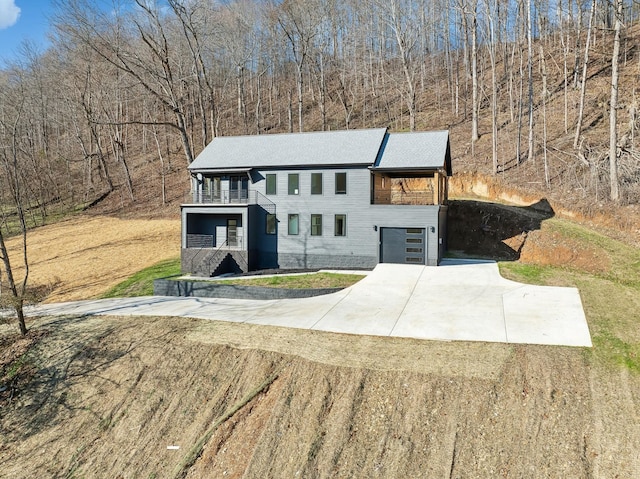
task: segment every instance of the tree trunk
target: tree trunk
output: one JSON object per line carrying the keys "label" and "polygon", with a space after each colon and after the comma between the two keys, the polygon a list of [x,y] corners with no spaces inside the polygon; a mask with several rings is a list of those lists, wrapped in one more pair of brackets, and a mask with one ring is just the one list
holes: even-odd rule
{"label": "tree trunk", "polygon": [[584,107],[586,88],[587,70],[589,58],[589,52],[591,40],[592,29],[596,8],[596,0],[592,0],[592,2],[585,46],[584,59],[582,74],[579,109],[576,128],[573,145],[574,149],[578,148],[579,141],[582,127],[584,112]]}
{"label": "tree trunk", "polygon": [[610,116],[610,137],[609,154],[610,176],[610,197],[612,201],[619,201],[620,197],[618,171],[617,158],[617,111],[618,93],[619,71],[619,63],[620,39],[622,24],[623,0],[616,0],[615,4],[616,8],[615,30],[611,68],[612,72],[611,81]]}
{"label": "tree trunk", "polygon": [[534,158],[534,121],[533,86],[533,74],[532,70],[533,62],[533,49],[532,26],[531,0],[527,0],[527,33],[528,55],[527,63],[528,75],[528,114],[529,118],[528,129],[528,161],[532,161]]}

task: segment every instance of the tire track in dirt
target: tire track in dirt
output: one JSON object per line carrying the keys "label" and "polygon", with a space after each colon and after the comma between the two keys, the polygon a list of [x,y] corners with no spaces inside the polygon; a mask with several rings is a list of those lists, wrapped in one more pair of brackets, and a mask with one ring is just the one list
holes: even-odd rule
{"label": "tire track in dirt", "polygon": [[[311,361],[303,355],[287,354],[283,341],[277,347],[280,351],[266,351],[257,346],[282,333],[278,328],[245,328],[235,324],[237,336],[260,335],[240,342],[256,346],[242,349],[226,345],[227,337],[219,332],[235,326],[186,319],[96,318],[52,320],[48,340],[38,345],[42,367],[32,387],[0,413],[0,461],[4,478],[47,477],[117,477],[172,477],[192,451],[197,459],[187,471],[187,478],[378,477],[384,478],[481,477],[569,477],[574,478],[635,477],[640,447],[638,396],[640,378],[621,369],[593,369],[590,354],[582,349],[538,346],[479,347],[470,343],[436,343],[367,338],[362,344],[352,337],[355,349],[364,345],[378,352],[376,362],[355,358],[349,348],[335,349],[325,361]],[[319,357],[323,341],[348,345],[346,336],[299,331],[290,338],[290,351],[298,352],[301,343],[309,356]],[[277,371],[279,375],[266,389],[255,390]],[[496,351],[508,352],[498,357],[500,368],[489,361]],[[46,404],[37,400],[42,391],[48,394]],[[489,370],[484,373],[477,366],[487,363]]]}

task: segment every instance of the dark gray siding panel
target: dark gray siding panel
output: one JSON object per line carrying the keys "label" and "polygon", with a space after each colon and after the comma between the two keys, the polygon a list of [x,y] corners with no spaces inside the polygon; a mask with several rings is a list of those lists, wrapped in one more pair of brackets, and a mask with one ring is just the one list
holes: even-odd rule
{"label": "dark gray siding panel", "polygon": [[443,258],[448,248],[447,242],[448,234],[448,206],[440,206],[439,217],[439,259]]}
{"label": "dark gray siding panel", "polygon": [[[278,268],[279,266],[277,254],[278,248],[278,234],[272,235],[266,233],[266,224],[268,211],[257,205],[249,206],[250,227],[249,248],[250,270]],[[276,223],[276,232],[284,225]]]}

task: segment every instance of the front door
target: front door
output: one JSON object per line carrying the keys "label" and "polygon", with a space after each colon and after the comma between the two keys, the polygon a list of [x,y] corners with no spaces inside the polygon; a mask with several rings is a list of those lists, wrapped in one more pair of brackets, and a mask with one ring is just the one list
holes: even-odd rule
{"label": "front door", "polygon": [[238,242],[237,229],[238,223],[237,219],[227,219],[227,246],[238,246]]}

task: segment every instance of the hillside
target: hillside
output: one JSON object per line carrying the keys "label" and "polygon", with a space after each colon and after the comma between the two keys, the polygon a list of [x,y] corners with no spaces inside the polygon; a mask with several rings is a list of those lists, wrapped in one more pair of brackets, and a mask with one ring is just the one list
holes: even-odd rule
{"label": "hillside", "polygon": [[[609,124],[613,44],[611,4],[596,0],[592,32],[587,46],[590,5],[550,7],[534,0],[534,11],[546,13],[533,19],[535,35],[528,49],[524,13],[517,3],[507,2],[512,15],[491,11],[500,4],[477,3],[477,24],[468,3],[449,0],[439,3],[406,2],[365,4],[328,2],[291,0],[268,5],[255,1],[231,1],[221,9],[205,2],[169,2],[166,8],[140,3],[110,14],[91,1],[60,1],[52,20],[52,45],[42,54],[25,49],[25,59],[0,72],[6,120],[0,126],[3,144],[16,146],[14,163],[8,153],[0,158],[8,174],[0,176],[0,214],[13,216],[10,184],[18,185],[32,225],[54,221],[62,213],[87,208],[97,214],[130,217],[175,217],[190,184],[186,166],[214,136],[385,127],[393,131],[450,129],[454,175],[483,175],[505,188],[512,188],[588,217],[600,215],[637,220],[640,191],[637,90],[640,29],[635,8],[624,8],[616,126],[620,200],[610,201]],[[471,25],[478,35],[473,63]],[[477,115],[477,140],[472,141],[474,111]],[[288,30],[294,23],[305,27],[295,35]],[[584,110],[581,115],[581,92],[584,85]],[[574,145],[579,118],[582,124]]]}
{"label": "hillside", "polygon": [[343,335],[191,320],[111,317],[43,319],[37,328],[47,334],[28,356],[35,376],[17,398],[2,408],[0,458],[5,478],[54,477],[233,477],[515,477],[633,477],[639,466],[637,453],[640,437],[636,411],[640,404],[640,377],[623,368],[601,366],[591,352],[580,349],[473,343],[443,343]]}
{"label": "hillside", "polygon": [[[584,478],[633,477],[639,468],[640,342],[637,325],[640,302],[640,256],[639,249],[551,213],[544,203],[533,209],[474,200],[455,200],[452,225],[467,225],[468,239],[454,246],[467,254],[496,254],[495,245],[509,246],[521,256],[501,264],[501,272],[511,280],[579,287],[594,345],[592,349],[461,342],[437,342],[345,335],[262,326],[173,318],[115,317],[40,318],[29,323],[31,331],[25,340],[16,337],[14,324],[0,325],[0,465],[6,478],[57,477],[180,477],[199,478],[222,477],[561,477]],[[88,217],[55,225],[62,238],[101,219]],[[111,265],[109,248],[96,244],[85,251],[99,264]],[[522,248],[504,238],[523,227],[531,229]],[[132,234],[141,220],[118,220],[121,232],[130,222]],[[86,285],[94,294],[108,285],[97,280]],[[50,227],[36,229],[31,237],[50,234]],[[134,241],[120,243],[124,255]],[[58,262],[67,264],[68,255],[60,255]]]}

